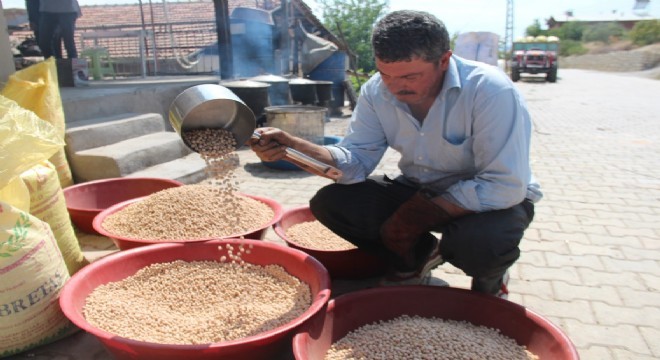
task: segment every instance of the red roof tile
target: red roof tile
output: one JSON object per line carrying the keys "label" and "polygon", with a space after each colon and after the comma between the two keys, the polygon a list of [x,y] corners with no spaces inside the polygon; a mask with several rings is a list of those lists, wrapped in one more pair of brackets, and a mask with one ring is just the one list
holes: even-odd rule
{"label": "red roof tile", "polygon": [[[94,46],[94,40],[87,39],[82,43],[83,33],[108,31],[137,31],[144,29],[154,34],[157,55],[159,59],[185,56],[214,45],[217,41],[215,10],[213,0],[184,2],[158,2],[148,3],[143,0],[142,7],[138,4],[81,6],[82,16],[76,22],[76,40],[79,51],[87,47]],[[117,38],[98,38],[97,45],[108,48],[112,58],[139,58],[139,48],[137,38]],[[236,7],[259,8],[270,11],[278,8],[281,0],[230,0],[228,6],[230,15]],[[322,24],[312,13],[310,8],[300,0],[291,0],[292,4],[308,23],[317,28],[322,28]],[[30,31],[13,31],[12,37],[20,41],[32,35]],[[152,56],[154,43],[150,37],[146,42],[150,56]],[[332,40],[336,40],[332,34],[326,33]]]}

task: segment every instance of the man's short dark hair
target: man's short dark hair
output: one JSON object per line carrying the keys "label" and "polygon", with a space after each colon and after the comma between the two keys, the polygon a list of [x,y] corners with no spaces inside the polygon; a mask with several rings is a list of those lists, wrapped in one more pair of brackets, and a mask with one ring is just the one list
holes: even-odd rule
{"label": "man's short dark hair", "polygon": [[450,49],[450,42],[448,32],[443,22],[429,13],[421,11],[402,10],[389,13],[377,23],[372,34],[372,43],[375,57],[379,60],[387,63],[389,62],[408,61],[414,58],[419,58],[428,62],[436,62]]}

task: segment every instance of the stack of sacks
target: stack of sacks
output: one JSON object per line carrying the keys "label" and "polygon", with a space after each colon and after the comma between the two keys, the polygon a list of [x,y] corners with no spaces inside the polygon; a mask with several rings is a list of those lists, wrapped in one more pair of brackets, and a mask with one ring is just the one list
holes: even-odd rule
{"label": "stack of sacks", "polygon": [[[87,264],[77,239],[67,210],[62,188],[71,184],[71,173],[63,153],[64,123],[54,60],[50,59],[13,74],[0,96],[0,216],[0,357],[19,353],[64,337],[78,330],[63,314],[59,305],[59,293],[71,275]],[[38,115],[48,117],[48,121]]]}

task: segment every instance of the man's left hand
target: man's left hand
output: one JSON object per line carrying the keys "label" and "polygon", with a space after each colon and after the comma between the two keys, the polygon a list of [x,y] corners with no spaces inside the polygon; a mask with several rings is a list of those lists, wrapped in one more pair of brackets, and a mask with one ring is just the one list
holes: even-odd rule
{"label": "man's left hand", "polygon": [[383,224],[380,229],[381,238],[385,247],[402,258],[409,263],[413,261],[413,249],[420,236],[424,233],[430,231],[437,226],[450,222],[452,218],[448,212],[434,202],[426,195],[419,191],[408,200],[401,205]]}

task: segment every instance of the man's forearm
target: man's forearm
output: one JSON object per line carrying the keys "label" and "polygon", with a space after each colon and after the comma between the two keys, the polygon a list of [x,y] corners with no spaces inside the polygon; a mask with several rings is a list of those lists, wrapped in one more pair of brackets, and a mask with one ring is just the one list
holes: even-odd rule
{"label": "man's forearm", "polygon": [[336,166],[335,162],[329,150],[323,146],[316,144],[301,138],[295,138],[293,144],[290,146],[294,149],[319,161],[329,165]]}

